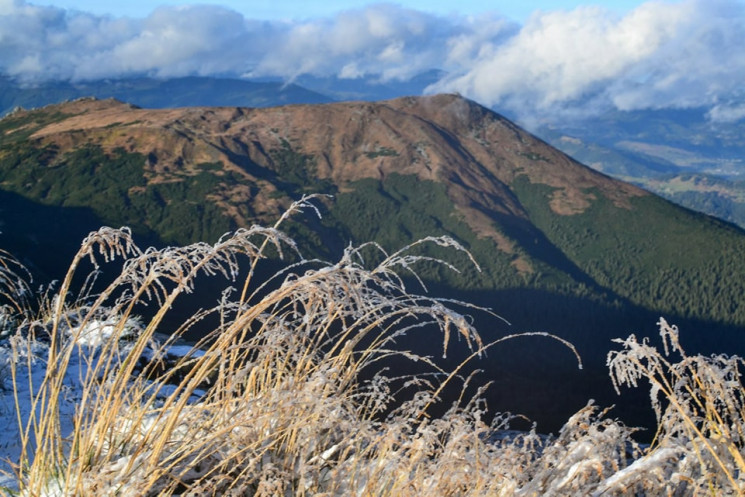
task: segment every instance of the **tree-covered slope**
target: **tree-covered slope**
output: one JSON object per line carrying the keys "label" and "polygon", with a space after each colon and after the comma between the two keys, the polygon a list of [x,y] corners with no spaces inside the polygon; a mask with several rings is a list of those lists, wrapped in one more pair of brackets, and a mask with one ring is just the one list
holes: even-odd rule
{"label": "tree-covered slope", "polygon": [[745,348],[741,335],[745,320],[743,289],[745,235],[738,228],[682,208],[585,167],[495,113],[454,95],[367,102],[266,108],[195,108],[147,110],[112,100],[85,99],[31,111],[18,111],[0,121],[0,246],[15,253],[46,278],[60,277],[84,234],[102,224],[130,226],[142,244],[182,244],[202,240],[214,243],[224,232],[256,223],[271,224],[292,201],[309,192],[330,195],[316,201],[323,218],[307,213],[284,227],[297,239],[305,255],[336,261],[346,245],[373,241],[389,252],[425,236],[449,235],[467,247],[480,266],[480,272],[465,255],[427,247],[427,255],[445,258],[462,270],[458,273],[432,263],[414,267],[432,293],[487,306],[511,322],[512,327],[475,313],[487,341],[514,331],[551,331],[574,342],[589,367],[579,377],[571,355],[561,344],[524,342],[502,344],[482,366],[494,383],[493,400],[507,410],[515,398],[521,398],[520,413],[561,420],[591,397],[615,402],[603,369],[610,338],[634,332],[653,334],[658,316],[699,331],[692,339],[700,349],[736,352]]}
{"label": "tree-covered slope", "polygon": [[527,288],[622,305],[627,302],[655,311],[737,325],[745,325],[745,306],[741,305],[744,237],[741,231],[676,206],[584,167],[490,111],[453,95],[382,102],[292,106],[268,109],[198,108],[152,111],[112,101],[82,100],[29,112],[18,112],[0,121],[0,187],[27,200],[55,208],[86,208],[105,224],[130,225],[136,232],[162,243],[185,243],[197,240],[214,241],[227,230],[276,217],[292,198],[315,191],[334,195],[325,218],[312,229],[297,227],[301,235],[316,231],[310,251],[328,252],[349,243],[374,240],[390,251],[423,236],[448,234],[465,243],[482,266],[481,274],[467,267],[460,275],[445,275],[441,269],[423,268],[423,275],[467,292]]}

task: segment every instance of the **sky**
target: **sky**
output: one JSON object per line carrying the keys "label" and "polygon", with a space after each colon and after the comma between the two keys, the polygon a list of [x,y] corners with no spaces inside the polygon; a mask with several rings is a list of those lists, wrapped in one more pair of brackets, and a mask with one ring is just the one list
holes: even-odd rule
{"label": "sky", "polygon": [[204,1],[198,4],[169,0],[157,5],[150,1],[106,2],[87,0],[0,0],[0,73],[27,84],[48,80],[79,81],[137,76],[165,78],[192,75],[279,79],[290,82],[303,75],[349,78],[374,77],[381,81],[404,80],[431,69],[441,69],[443,77],[426,92],[457,92],[480,103],[520,115],[584,115],[614,109],[707,107],[712,120],[733,121],[745,118],[745,0],[550,1],[466,0],[459,1],[413,0],[395,3],[331,0],[316,3],[298,0]]}
{"label": "sky", "polygon": [[[341,11],[364,7],[373,3],[368,0],[326,0],[322,2],[313,2],[306,0],[204,0],[197,2],[185,2],[181,0],[162,0],[156,3],[151,0],[130,0],[126,2],[103,2],[99,0],[56,0],[36,2],[40,5],[50,5],[66,9],[72,9],[102,15],[145,17],[153,11],[156,5],[165,5],[176,6],[188,3],[223,6],[239,12],[247,17],[274,20],[300,20],[331,16]],[[462,0],[456,3],[451,0],[406,0],[392,3],[409,8],[441,15],[477,15],[486,12],[496,12],[515,21],[523,22],[536,10],[548,11],[563,9],[572,9],[588,2],[580,0],[490,0]],[[601,5],[621,14],[641,4],[644,0],[605,0]]]}

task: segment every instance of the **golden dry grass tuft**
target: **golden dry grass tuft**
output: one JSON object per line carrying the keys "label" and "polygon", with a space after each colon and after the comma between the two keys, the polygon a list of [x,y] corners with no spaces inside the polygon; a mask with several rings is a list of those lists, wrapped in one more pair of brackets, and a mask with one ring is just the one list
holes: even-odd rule
{"label": "golden dry grass tuft", "polygon": [[[85,239],[57,293],[32,312],[22,269],[9,254],[0,253],[0,291],[7,302],[2,314],[19,323],[9,341],[13,356],[12,376],[16,406],[31,404],[31,410],[18,409],[20,460],[15,461],[16,494],[27,496],[184,495],[308,496],[683,495],[737,495],[743,488],[743,391],[739,358],[686,356],[678,342],[677,331],[663,320],[659,324],[666,346],[662,352],[630,336],[607,360],[617,386],[651,380],[653,405],[658,411],[659,429],[655,443],[645,449],[632,440],[633,431],[590,403],[568,421],[556,437],[509,431],[510,414],[490,416],[480,395],[458,401],[437,418],[428,414],[445,384],[461,380],[466,388],[473,378],[439,370],[430,358],[396,347],[396,339],[409,332],[437,333],[446,353],[452,336],[458,335],[478,355],[503,340],[485,345],[467,319],[440,300],[409,294],[399,274],[412,272],[418,260],[409,247],[392,254],[381,253],[382,262],[367,269],[361,254],[375,245],[347,249],[337,264],[304,261],[290,264],[267,281],[257,281],[257,264],[268,255],[297,250],[278,227],[294,211],[314,208],[307,197],[297,203],[272,228],[254,227],[226,236],[215,244],[140,250],[126,229],[102,228]],[[226,290],[214,308],[197,311],[161,340],[166,314],[180,295],[194,290],[197,276],[223,274],[230,282],[246,267],[248,275],[238,290]],[[72,292],[73,282],[85,258],[93,262],[121,260],[121,272],[103,289]],[[220,325],[185,353],[172,354],[180,336],[212,314]],[[382,366],[392,357],[428,365],[434,374],[396,378]],[[46,368],[34,385],[30,373],[43,349]],[[416,243],[433,243],[464,250],[449,238],[428,238]],[[133,310],[145,302],[154,310],[148,319],[138,319]],[[71,378],[75,382],[74,410],[64,410],[72,393]],[[401,398],[400,388],[416,393]]]}

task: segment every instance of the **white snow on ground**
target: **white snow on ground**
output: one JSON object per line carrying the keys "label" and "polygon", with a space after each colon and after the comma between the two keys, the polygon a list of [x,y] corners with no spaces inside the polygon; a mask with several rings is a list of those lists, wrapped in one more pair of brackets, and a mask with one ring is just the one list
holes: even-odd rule
{"label": "white snow on ground", "polygon": [[[23,419],[28,419],[31,407],[28,370],[23,367],[19,368],[17,379],[19,402],[16,406],[11,371],[13,358],[10,344],[6,341],[0,347],[0,425],[3,431],[0,447],[0,486],[16,488],[15,481],[10,463],[19,461],[21,448],[20,439],[20,433],[17,418],[18,410]],[[19,357],[20,360],[30,360],[32,365],[30,380],[33,385],[38,385],[42,382],[46,365],[45,361],[48,348],[39,342],[28,349],[25,357]],[[60,412],[64,418],[74,411],[74,405],[60,407]]]}
{"label": "white snow on ground", "polygon": [[[48,353],[49,349],[47,345],[37,341],[30,344],[14,336],[18,349],[16,376],[16,389],[14,389],[11,371],[14,358],[9,339],[0,345],[0,381],[0,425],[3,429],[2,442],[0,446],[0,485],[11,488],[17,488],[11,465],[19,460],[21,453],[21,433],[18,421],[19,414],[25,425],[32,410],[31,388],[37,388],[42,384],[47,366]],[[66,433],[71,432],[71,420],[75,411],[76,399],[82,394],[78,383],[69,373],[65,379],[66,392],[59,406],[61,429]],[[70,372],[78,370],[80,363],[80,357],[77,353],[71,360]],[[18,400],[16,404],[16,392]]]}
{"label": "white snow on ground", "polygon": [[[49,345],[40,340],[29,341],[19,335],[0,340],[0,493],[3,487],[14,489],[19,488],[11,465],[17,463],[21,455],[21,433],[18,420],[19,413],[24,427],[32,411],[32,387],[35,391],[43,383],[49,356]],[[63,434],[71,433],[73,428],[72,421],[83,392],[81,381],[87,374],[86,365],[96,354],[99,347],[112,337],[116,320],[110,318],[102,320],[91,320],[83,330],[74,326],[62,332],[69,339],[77,336],[77,344],[71,357],[64,381],[64,391],[59,403],[60,425]],[[172,345],[159,352],[159,354],[177,357],[184,356],[192,350],[190,346]],[[14,390],[12,375],[13,353],[12,344],[15,344],[18,363],[16,369],[16,389]],[[131,335],[139,330],[139,324],[135,319],[127,323],[131,328]],[[145,353],[146,359],[151,359],[154,354],[154,348]],[[126,352],[129,344],[121,343],[122,352]],[[168,394],[167,389],[163,389],[163,394]],[[202,355],[198,352],[194,356]]]}

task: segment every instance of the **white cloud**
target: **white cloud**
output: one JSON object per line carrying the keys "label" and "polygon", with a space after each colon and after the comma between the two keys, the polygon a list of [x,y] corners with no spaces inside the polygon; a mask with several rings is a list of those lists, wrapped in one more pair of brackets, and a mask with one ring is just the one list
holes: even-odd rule
{"label": "white cloud", "polygon": [[161,7],[144,19],[114,18],[29,4],[22,0],[0,0],[0,72],[31,82],[48,79],[79,80],[147,75],[159,77],[194,75],[217,75],[274,76],[290,80],[302,74],[351,78],[377,74],[382,79],[405,79],[435,67],[449,74],[429,91],[457,91],[480,102],[520,113],[559,114],[569,112],[589,112],[599,106],[626,109],[673,106],[707,105],[712,109],[711,116],[736,116],[722,103],[742,89],[745,73],[745,14],[742,0],[686,0],[675,2],[649,1],[622,17],[599,6],[580,7],[570,11],[536,12],[522,27],[492,13],[476,17],[442,17],[385,3],[342,12],[331,18],[286,22],[249,19],[230,9],[211,6]]}
{"label": "white cloud", "polygon": [[470,30],[465,21],[448,19],[387,4],[373,5],[363,9],[341,12],[333,18],[292,22],[251,20],[227,8],[210,6],[160,7],[145,19],[113,18],[49,7],[34,6],[20,0],[0,2],[0,47],[0,71],[24,80],[62,79],[79,80],[133,75],[174,76],[197,74],[225,74],[292,78],[305,73],[317,75],[352,75],[377,74],[405,78],[440,65],[449,40]]}
{"label": "white cloud", "polygon": [[741,103],[723,103],[721,104],[717,104],[712,107],[707,114],[708,118],[713,122],[736,122],[744,118],[745,118],[745,104]]}
{"label": "white cloud", "polygon": [[742,3],[735,0],[690,0],[681,2],[648,2],[621,18],[599,7],[582,7],[569,11],[538,13],[531,17],[516,35],[503,43],[483,43],[481,54],[432,87],[430,91],[458,91],[490,105],[503,106],[519,113],[556,114],[566,110],[576,111],[577,106],[612,106],[624,110],[673,106],[711,105],[717,98],[737,90],[745,79],[745,16]]}
{"label": "white cloud", "polygon": [[379,4],[362,9],[343,12],[332,18],[287,24],[273,32],[271,49],[247,75],[254,76],[280,75],[291,79],[301,74],[332,75],[347,77],[356,77],[367,74],[381,75],[383,80],[395,78],[404,79],[441,65],[450,39],[468,30],[465,20],[452,20],[387,4]]}

